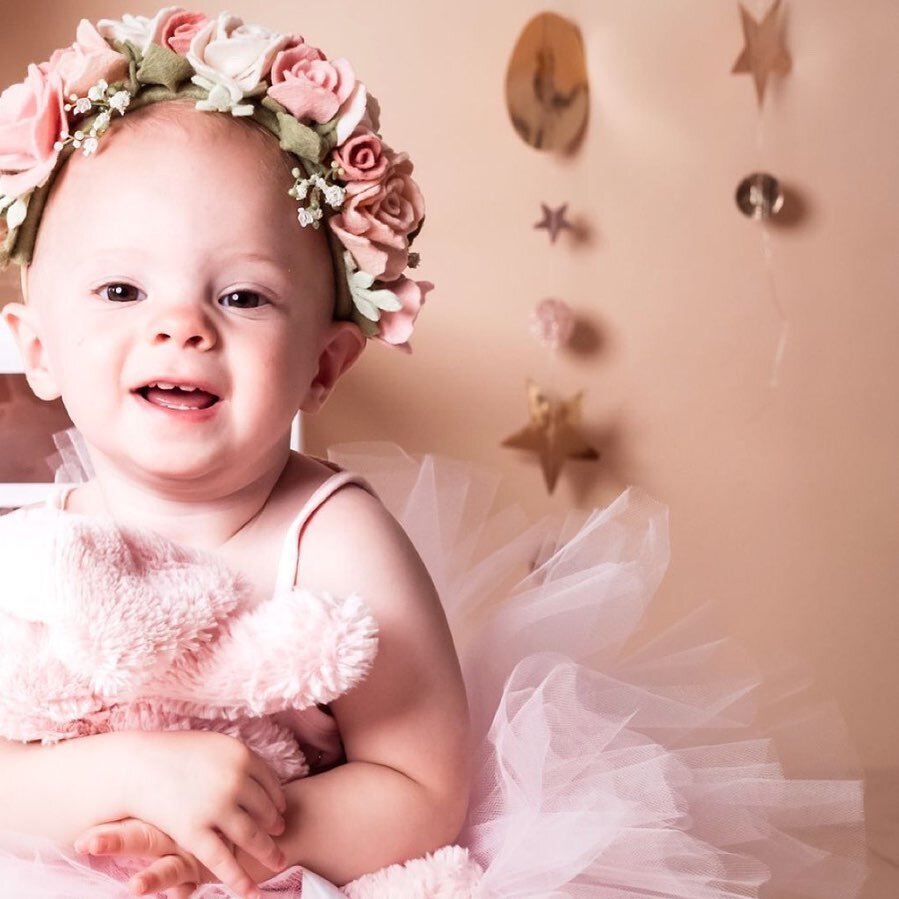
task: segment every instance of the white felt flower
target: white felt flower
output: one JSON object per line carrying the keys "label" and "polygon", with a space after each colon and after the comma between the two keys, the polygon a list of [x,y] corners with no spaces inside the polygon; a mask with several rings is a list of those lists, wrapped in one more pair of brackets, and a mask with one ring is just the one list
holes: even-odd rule
{"label": "white felt flower", "polygon": [[283,35],[257,25],[245,25],[239,17],[223,12],[207,23],[194,35],[186,56],[196,73],[192,81],[210,91],[209,106],[197,104],[197,108],[230,109],[235,115],[245,115],[253,110],[243,111],[240,101],[246,96],[261,93],[265,88],[264,80],[269,74],[274,56],[292,39],[287,35]]}
{"label": "white felt flower", "polygon": [[27,212],[27,204],[30,197],[30,191],[27,195],[18,198],[6,197],[0,197],[0,210],[5,210],[5,214],[7,226],[10,230],[17,228],[25,219]]}
{"label": "white felt flower", "polygon": [[105,38],[121,41],[130,41],[141,49],[145,53],[151,43],[161,44],[161,36],[166,23],[170,17],[176,13],[184,12],[182,7],[174,6],[160,9],[152,18],[138,15],[125,14],[121,20],[105,19],[99,20],[96,25],[97,31]]}

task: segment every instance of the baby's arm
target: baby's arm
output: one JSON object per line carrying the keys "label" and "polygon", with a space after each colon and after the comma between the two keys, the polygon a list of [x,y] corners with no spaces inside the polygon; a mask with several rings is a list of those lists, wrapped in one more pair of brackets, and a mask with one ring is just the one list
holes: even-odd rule
{"label": "baby's arm", "polygon": [[104,733],[44,746],[38,743],[25,744],[0,739],[0,830],[14,830],[46,836],[57,841],[69,843],[85,828],[99,821],[119,819],[127,814],[128,765],[133,763],[131,733]]}
{"label": "baby's arm", "polygon": [[202,731],[143,732],[125,731],[71,739],[49,746],[3,742],[0,751],[0,831],[9,830],[41,835],[68,846],[90,826],[131,816],[145,821],[170,835],[220,880],[245,896],[254,890],[248,871],[237,862],[227,841],[242,847],[266,879],[285,862],[271,835],[283,832],[284,795],[277,778],[267,763],[238,740],[221,733]]}
{"label": "baby's arm", "polygon": [[461,672],[444,612],[428,573],[404,532],[379,501],[358,487],[341,489],[309,519],[301,544],[299,585],[314,590],[326,590],[337,596],[359,593],[370,607],[379,627],[379,651],[368,677],[331,705],[346,748],[347,764],[285,785],[287,830],[277,841],[291,864],[302,864],[339,885],[386,865],[422,855],[456,839],[464,821],[469,795],[470,753],[467,702]]}

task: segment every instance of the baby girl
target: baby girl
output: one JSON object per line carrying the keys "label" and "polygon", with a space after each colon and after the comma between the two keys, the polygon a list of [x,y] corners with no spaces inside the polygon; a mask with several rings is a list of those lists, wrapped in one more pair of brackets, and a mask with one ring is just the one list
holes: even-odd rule
{"label": "baby girl", "polygon": [[[315,414],[372,337],[403,346],[428,285],[403,276],[424,208],[407,158],[380,140],[377,105],[344,59],[331,60],[297,34],[278,34],[222,13],[217,19],[168,7],[152,17],[79,24],[76,43],[57,53],[0,97],[0,178],[7,254],[22,264],[23,302],[4,307],[34,393],[44,401],[60,397],[88,446],[95,477],[66,496],[65,510],[151,530],[185,546],[212,552],[249,580],[259,603],[272,595],[284,540],[297,511],[336,473],[328,464],[290,449],[291,423],[297,413]],[[304,521],[291,582],[337,596],[362,595],[378,624],[379,651],[367,678],[318,714],[334,719],[345,763],[283,785],[257,756],[231,736],[199,731],[107,733],[45,746],[4,742],[0,756],[0,828],[38,833],[70,844],[94,824],[121,821],[107,836],[161,857],[132,883],[137,893],[218,880],[249,897],[256,883],[289,865],[303,865],[337,884],[452,842],[463,823],[468,797],[467,704],[453,642],[431,579],[403,530],[365,485],[346,478]]]}
{"label": "baby girl", "polygon": [[[87,481],[55,491],[46,506],[16,510],[0,520],[0,894],[33,899],[124,899],[128,892],[220,897],[226,887],[241,894],[366,899],[632,899],[639,896],[716,899],[793,894],[838,899],[857,896],[863,852],[861,783],[843,776],[786,777],[771,738],[754,718],[762,681],[707,619],[693,613],[648,640],[638,629],[668,565],[667,507],[631,486],[604,509],[522,525],[514,511],[490,513],[494,481],[450,460],[390,458],[384,468],[340,456],[341,465],[291,451],[291,427],[297,413],[314,415],[371,339],[404,349],[430,284],[410,278],[424,207],[407,154],[392,150],[381,135],[378,106],[346,59],[328,57],[300,35],[170,7],[148,17],[80,23],[74,44],[53,54],[0,96],[0,262],[21,265],[23,301],[3,308],[36,396],[62,400],[88,449]],[[133,697],[116,701],[131,655],[159,643],[146,683],[176,682],[179,701],[225,706],[234,698],[214,694],[223,678],[187,678],[247,617],[166,642],[188,620],[179,602],[188,586],[199,613],[239,600],[249,616],[280,608],[360,608],[376,630],[377,649],[345,689],[322,675],[316,700],[277,708],[278,688],[252,724],[154,716]],[[270,629],[241,644],[230,685],[253,693],[281,664],[281,686],[325,671],[294,671],[290,661],[312,642],[296,628]],[[791,723],[828,758],[841,759],[831,718],[796,713],[792,683],[785,684]],[[127,612],[148,625],[123,646],[107,638]],[[243,736],[275,733],[294,761],[287,775],[264,741]],[[106,648],[103,670],[82,670]],[[274,633],[285,651],[266,653]]]}

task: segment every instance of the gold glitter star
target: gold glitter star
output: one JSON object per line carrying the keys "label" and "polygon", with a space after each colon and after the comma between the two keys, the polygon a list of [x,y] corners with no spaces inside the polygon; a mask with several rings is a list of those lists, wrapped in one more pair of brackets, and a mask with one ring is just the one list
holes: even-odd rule
{"label": "gold glitter star", "polygon": [[530,421],[525,427],[502,441],[502,446],[522,449],[538,454],[547,489],[552,494],[564,462],[569,459],[596,460],[600,457],[596,449],[589,445],[580,430],[582,391],[567,400],[554,399],[546,395],[541,388],[529,379],[528,384],[528,401]]}
{"label": "gold glitter star", "polygon": [[732,70],[732,73],[751,73],[754,80],[759,107],[763,104],[768,78],[774,74],[786,74],[790,70],[791,60],[783,42],[778,20],[778,14],[781,0],[775,0],[759,24],[740,3],[741,18],[745,42],[744,47]]}
{"label": "gold glitter star", "polygon": [[535,229],[546,229],[550,235],[551,243],[555,243],[559,233],[563,230],[568,229],[572,229],[573,225],[564,217],[567,209],[567,203],[555,209],[551,209],[546,203],[541,203],[543,219],[534,225]]}

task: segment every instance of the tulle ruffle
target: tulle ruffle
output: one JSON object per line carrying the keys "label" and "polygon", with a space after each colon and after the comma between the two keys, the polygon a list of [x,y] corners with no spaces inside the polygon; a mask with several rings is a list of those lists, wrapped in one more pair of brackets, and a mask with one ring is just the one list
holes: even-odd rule
{"label": "tulle ruffle", "polygon": [[[645,628],[647,610],[669,564],[668,508],[633,486],[604,508],[529,523],[515,508],[491,512],[499,482],[495,473],[462,461],[437,458],[412,459],[396,446],[356,444],[334,447],[328,457],[365,476],[411,537],[438,586],[459,653],[471,705],[477,771],[468,820],[459,841],[485,869],[482,896],[584,899],[783,897],[789,895],[842,899],[857,896],[864,879],[863,785],[858,762],[837,707],[812,700],[811,677],[796,663],[784,662],[778,671],[759,671],[734,640],[724,636],[711,602],[699,602],[692,614],[654,636]],[[782,759],[810,740],[819,748],[813,765],[788,771]]]}
{"label": "tulle ruffle", "polygon": [[[717,899],[800,896],[839,899],[857,896],[865,875],[861,774],[836,707],[811,700],[810,680],[796,664],[760,673],[718,626],[711,603],[697,602],[694,612],[658,635],[646,628],[647,610],[669,564],[668,509],[638,488],[630,487],[605,508],[531,523],[516,509],[493,510],[498,480],[493,473],[464,462],[434,457],[414,458],[389,444],[354,444],[332,448],[331,459],[365,476],[411,537],[438,587],[460,657],[472,715],[475,776],[468,819],[459,840],[486,872],[473,899],[659,899]],[[0,847],[0,881],[9,897],[120,899],[130,895],[121,880],[126,872],[104,859],[86,859],[40,839],[22,836],[16,847],[9,834]],[[298,868],[267,882],[266,896],[299,896]],[[812,741],[819,748],[813,768],[789,768],[790,749]],[[327,896],[332,886],[311,878],[302,891],[305,898]],[[196,893],[203,898],[228,894],[210,884]]]}

